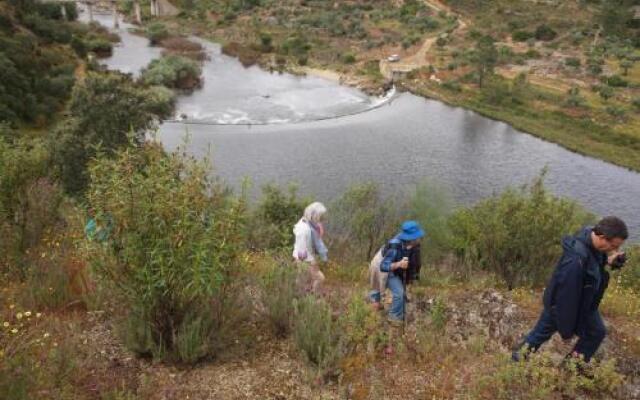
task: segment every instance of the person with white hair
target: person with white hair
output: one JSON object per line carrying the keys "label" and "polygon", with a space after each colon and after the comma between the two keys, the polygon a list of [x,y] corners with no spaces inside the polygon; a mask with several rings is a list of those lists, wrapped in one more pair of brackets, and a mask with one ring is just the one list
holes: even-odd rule
{"label": "person with white hair", "polygon": [[322,239],[324,232],[322,220],[327,210],[325,206],[319,202],[315,202],[308,205],[305,209],[302,217],[294,226],[293,231],[295,238],[293,253],[294,260],[301,264],[305,270],[301,271],[308,277],[307,281],[310,281],[309,288],[313,293],[318,293],[321,285],[325,278],[319,267],[319,260],[326,262],[328,258],[328,251]]}

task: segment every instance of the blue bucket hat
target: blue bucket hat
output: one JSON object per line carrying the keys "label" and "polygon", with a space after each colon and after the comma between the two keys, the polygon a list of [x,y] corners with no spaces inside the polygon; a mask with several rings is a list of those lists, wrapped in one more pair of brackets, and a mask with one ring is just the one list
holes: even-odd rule
{"label": "blue bucket hat", "polygon": [[404,221],[401,226],[401,230],[397,237],[399,239],[403,241],[410,241],[422,238],[425,233],[421,228],[417,221]]}

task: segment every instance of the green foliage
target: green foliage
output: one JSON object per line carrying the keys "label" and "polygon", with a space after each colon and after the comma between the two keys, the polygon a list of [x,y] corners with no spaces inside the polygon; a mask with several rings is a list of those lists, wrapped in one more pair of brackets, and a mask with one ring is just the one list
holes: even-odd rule
{"label": "green foliage", "polygon": [[87,250],[97,277],[114,286],[123,300],[123,308],[131,310],[125,334],[133,350],[159,358],[188,362],[213,354],[231,323],[230,315],[239,311],[232,299],[240,298],[236,284],[240,283],[241,262],[239,258],[243,241],[244,200],[233,197],[210,177],[208,161],[197,161],[180,154],[165,154],[154,145],[139,149],[124,149],[111,158],[100,157],[90,166],[91,184],[88,194],[89,204],[102,216],[112,222],[114,227],[108,243],[90,242]]}
{"label": "green foliage", "polygon": [[154,127],[158,119],[169,117],[173,107],[173,97],[166,89],[150,88],[134,83],[129,76],[117,73],[100,74],[90,73],[82,84],[74,88],[69,108],[71,117],[64,121],[55,131],[50,145],[57,173],[66,191],[70,193],[80,193],[86,188],[87,182],[86,167],[89,161],[96,153],[96,147],[100,147],[107,154],[133,143],[142,143],[146,131]]}
{"label": "green foliage", "polygon": [[567,94],[567,98],[565,101],[565,105],[569,107],[582,107],[586,105],[586,100],[580,93],[580,87],[573,87],[568,90]]}
{"label": "green foliage", "polygon": [[176,55],[168,55],[151,61],[147,68],[141,73],[141,80],[148,85],[162,85],[169,88],[178,89],[192,90],[200,85],[201,68],[198,63],[188,58]]}
{"label": "green foliage", "polygon": [[339,338],[340,333],[337,322],[333,321],[330,307],[324,300],[315,298],[314,296],[308,296],[294,302],[295,312],[294,339],[298,347],[305,355],[309,362],[316,366],[321,371],[327,373],[334,372],[342,355],[340,347]]}
{"label": "green foliage", "polygon": [[345,64],[352,64],[356,62],[356,56],[350,53],[347,53],[342,56],[342,62]]}
{"label": "green foliage", "polygon": [[636,245],[626,250],[628,260],[622,270],[618,273],[620,285],[623,287],[632,289],[639,293],[640,293],[640,246]]}
{"label": "green foliage", "polygon": [[405,215],[407,219],[417,220],[426,232],[425,236],[421,241],[421,255],[424,260],[434,261],[446,255],[450,251],[451,233],[449,228],[448,219],[452,212],[452,207],[453,201],[445,188],[433,182],[428,181],[424,181],[417,185],[414,192],[410,194],[409,198],[405,207],[407,211]]}
{"label": "green foliage", "polygon": [[475,49],[471,56],[471,62],[475,65],[478,78],[478,85],[482,88],[485,77],[492,75],[498,60],[498,52],[495,46],[494,39],[489,36],[482,36],[477,40]]}
{"label": "green foliage", "polygon": [[618,75],[611,75],[613,76],[606,77],[605,80],[606,84],[612,87],[627,87],[628,85],[628,81],[627,81]]}
{"label": "green foliage", "polygon": [[308,199],[298,197],[296,186],[289,186],[288,191],[285,193],[278,187],[272,184],[263,186],[261,200],[253,212],[248,225],[248,243],[250,248],[255,249],[279,249],[288,247],[293,244],[293,237],[292,230],[294,225],[302,215],[305,207],[309,203]]}
{"label": "green foliage", "polygon": [[72,52],[43,47],[39,37],[20,32],[6,36],[0,33],[0,92],[0,121],[7,121],[12,123],[23,122],[44,124],[62,107],[69,94],[74,81],[73,73],[75,66]]}
{"label": "green foliage", "polygon": [[365,350],[369,352],[376,349],[381,341],[379,336],[380,334],[380,315],[372,310],[370,304],[366,302],[362,295],[356,293],[350,300],[347,306],[346,312],[340,316],[338,323],[341,332],[340,337],[341,347],[343,350],[344,354],[354,354],[361,350]]}
{"label": "green foliage", "polygon": [[631,9],[631,2],[624,0],[609,0],[607,1],[602,1],[599,12],[596,16],[596,20],[599,22],[603,29],[605,34],[621,38],[625,37],[628,31],[628,26],[633,18],[633,12]]}
{"label": "green foliage", "polygon": [[528,31],[520,30],[519,30],[512,33],[512,37],[513,41],[524,42],[525,42],[534,37],[534,34]]}
{"label": "green foliage", "polygon": [[540,285],[544,283],[560,254],[559,242],[563,235],[572,233],[592,219],[576,202],[555,197],[548,193],[543,184],[544,171],[532,184],[519,190],[508,189],[500,195],[483,201],[472,208],[460,210],[454,214],[450,221],[453,234],[453,245],[459,255],[486,270],[497,274],[506,284],[509,290],[519,285]]}
{"label": "green foliage", "polygon": [[535,31],[534,36],[537,40],[546,41],[550,41],[556,38],[557,34],[557,32],[547,25],[543,24],[537,27]]}
{"label": "green foliage", "polygon": [[374,183],[354,185],[346,191],[331,207],[331,213],[330,230],[331,234],[329,243],[333,253],[343,260],[358,261],[365,261],[371,259],[376,251],[389,239],[399,225],[399,217],[391,200],[383,198],[379,187]]}
{"label": "green foliage", "polygon": [[305,36],[301,34],[295,34],[285,39],[281,46],[281,53],[297,57],[306,56],[308,52],[311,48],[311,44],[307,40]]}
{"label": "green foliage", "polygon": [[298,277],[297,266],[289,264],[282,264],[280,265],[274,265],[262,279],[262,301],[264,306],[267,319],[275,335],[281,337],[286,336],[291,330],[294,320],[294,302],[298,297],[297,283]]}
{"label": "green foliage", "polygon": [[148,25],[146,29],[146,35],[150,42],[150,46],[155,46],[159,44],[163,40],[169,38],[169,32],[166,26],[159,22],[155,22]]}
{"label": "green foliage", "polygon": [[18,140],[10,142],[0,136],[0,230],[3,239],[0,243],[0,263],[12,261],[16,262],[25,250],[39,242],[45,230],[55,224],[58,220],[61,197],[57,187],[47,180],[49,155],[41,141]]}
{"label": "green foliage", "polygon": [[[588,364],[576,359],[568,359],[559,367],[555,366],[553,361],[547,354],[531,354],[527,362],[515,363],[509,360],[499,360],[496,370],[480,379],[475,390],[475,398],[505,400],[515,398],[529,400],[545,400],[559,395],[564,398],[576,398],[585,397],[593,399],[612,399],[623,382],[623,376],[615,371],[615,359],[604,362],[593,361]],[[587,371],[592,377],[587,376],[583,371]]]}
{"label": "green foliage", "polygon": [[581,66],[581,62],[579,58],[574,57],[570,57],[565,60],[565,65],[570,66],[568,67],[578,68]]}
{"label": "green foliage", "polygon": [[448,318],[447,313],[446,305],[443,299],[440,298],[436,298],[433,303],[430,311],[431,323],[434,330],[441,333],[444,332]]}

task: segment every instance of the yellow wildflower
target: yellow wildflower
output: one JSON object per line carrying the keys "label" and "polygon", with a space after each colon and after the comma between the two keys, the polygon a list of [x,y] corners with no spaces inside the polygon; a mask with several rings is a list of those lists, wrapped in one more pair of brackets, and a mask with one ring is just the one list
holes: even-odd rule
{"label": "yellow wildflower", "polygon": [[32,313],[29,311],[27,311],[23,314],[27,317],[30,317]]}
{"label": "yellow wildflower", "polygon": [[23,315],[21,312],[19,312],[16,314],[16,318],[19,320],[22,319]]}
{"label": "yellow wildflower", "polygon": [[9,309],[14,309],[15,305],[11,304],[9,307]]}
{"label": "yellow wildflower", "polygon": [[17,328],[13,328],[11,331],[12,334],[16,334],[18,331],[18,329]]}
{"label": "yellow wildflower", "polygon": [[40,318],[42,314],[40,313],[36,313],[36,318]]}
{"label": "yellow wildflower", "polygon": [[48,332],[46,333],[44,333],[43,337],[46,338],[48,338],[50,335]]}
{"label": "yellow wildflower", "polygon": [[10,326],[10,323],[5,321],[3,324],[3,325],[5,328]]}

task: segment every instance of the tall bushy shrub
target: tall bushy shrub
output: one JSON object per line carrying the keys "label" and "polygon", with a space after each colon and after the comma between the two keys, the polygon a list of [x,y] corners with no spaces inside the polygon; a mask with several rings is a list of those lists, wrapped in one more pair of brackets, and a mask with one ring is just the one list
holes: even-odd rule
{"label": "tall bushy shrub", "polygon": [[341,356],[340,344],[339,340],[340,332],[338,323],[332,319],[331,308],[324,300],[318,299],[313,296],[307,296],[295,302],[295,314],[294,337],[296,343],[300,350],[302,350],[309,362],[317,366],[320,371],[324,373],[329,373],[334,371],[337,366]]}
{"label": "tall bushy shrub", "polygon": [[267,319],[275,335],[282,337],[286,336],[290,332],[294,319],[294,302],[298,295],[297,284],[298,270],[295,265],[287,264],[274,265],[262,279],[262,301]]}
{"label": "tall bushy shrub", "polygon": [[10,142],[0,137],[0,231],[2,235],[0,242],[0,262],[16,261],[23,251],[39,242],[45,229],[52,226],[57,220],[59,208],[62,198],[57,186],[46,179],[48,168],[49,156],[43,144],[39,141],[17,140]]}
{"label": "tall bushy shrub", "polygon": [[417,220],[427,233],[421,241],[421,255],[424,260],[434,260],[445,255],[450,250],[451,236],[451,232],[448,221],[453,209],[453,201],[446,190],[433,182],[426,181],[417,185],[414,192],[410,195],[406,207],[407,211],[406,215],[407,219]]}
{"label": "tall bushy shrub", "polygon": [[305,207],[310,200],[298,197],[296,186],[290,186],[286,192],[277,186],[270,184],[266,184],[262,189],[262,196],[260,201],[253,212],[248,225],[248,239],[249,247],[256,249],[278,249],[287,247],[293,245],[293,234],[292,230],[294,225],[302,215]]}
{"label": "tall bushy shrub", "polygon": [[243,296],[233,288],[240,272],[243,240],[244,201],[235,197],[211,178],[207,161],[198,161],[181,154],[165,154],[156,145],[148,145],[141,149],[130,148],[118,152],[114,158],[99,157],[90,168],[91,184],[87,199],[101,217],[103,226],[110,223],[114,229],[105,243],[90,243],[89,255],[97,276],[116,287],[124,300],[123,308],[130,311],[125,333],[130,347],[141,353],[148,353],[157,358],[191,362],[214,353],[235,309],[230,299]]}
{"label": "tall bushy shrub", "polygon": [[332,253],[336,254],[346,260],[359,261],[369,260],[374,254],[395,231],[400,221],[392,199],[384,199],[378,186],[374,182],[351,187],[331,206],[330,227],[329,231]]}
{"label": "tall bushy shrub", "polygon": [[453,215],[450,222],[453,235],[453,244],[459,255],[463,256],[470,262],[498,275],[510,289],[518,285],[543,285],[561,252],[560,240],[564,234],[571,234],[593,218],[575,202],[550,195],[543,185],[544,172],[529,185],[519,190],[509,189],[498,196],[490,198],[471,208],[460,210]]}
{"label": "tall bushy shrub", "polygon": [[133,143],[137,144],[142,142],[147,131],[154,128],[159,119],[167,117],[173,109],[173,95],[165,88],[147,87],[133,82],[130,77],[116,72],[106,74],[89,74],[82,85],[77,85],[74,89],[69,107],[71,117],[61,123],[55,131],[50,144],[57,172],[65,189],[70,193],[78,193],[85,190],[87,183],[87,164],[96,153],[97,146],[108,154]]}

